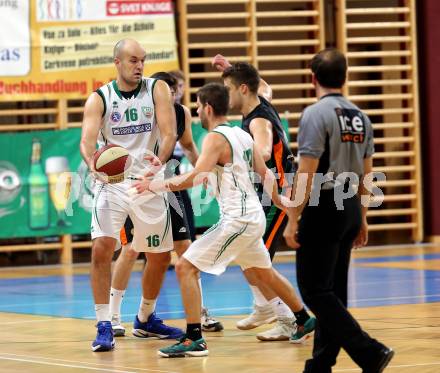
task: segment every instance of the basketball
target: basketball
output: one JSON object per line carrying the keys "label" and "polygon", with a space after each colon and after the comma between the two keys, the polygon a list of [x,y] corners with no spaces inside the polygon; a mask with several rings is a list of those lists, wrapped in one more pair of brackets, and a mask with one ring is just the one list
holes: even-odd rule
{"label": "basketball", "polygon": [[108,182],[112,184],[122,182],[125,177],[125,171],[130,167],[131,163],[131,159],[127,150],[120,146],[113,144],[109,144],[102,147],[95,152],[94,157],[94,164],[96,172],[104,173],[108,177]]}

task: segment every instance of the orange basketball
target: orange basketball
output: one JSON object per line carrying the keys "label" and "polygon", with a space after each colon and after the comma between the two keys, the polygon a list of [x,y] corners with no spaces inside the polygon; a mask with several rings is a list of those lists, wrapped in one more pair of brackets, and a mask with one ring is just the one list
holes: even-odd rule
{"label": "orange basketball", "polygon": [[102,147],[95,152],[94,157],[94,164],[96,172],[104,173],[108,178],[108,183],[117,183],[122,182],[125,178],[125,171],[130,167],[131,163],[131,159],[129,154],[127,150],[120,146],[113,144],[109,144]]}

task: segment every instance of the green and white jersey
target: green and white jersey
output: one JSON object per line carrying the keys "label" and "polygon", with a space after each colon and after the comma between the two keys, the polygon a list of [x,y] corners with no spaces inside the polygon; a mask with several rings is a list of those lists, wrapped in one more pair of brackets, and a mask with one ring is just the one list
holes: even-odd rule
{"label": "green and white jersey", "polygon": [[101,87],[96,91],[102,98],[104,105],[104,110],[100,132],[98,139],[98,148],[108,144],[115,144],[126,148],[131,156],[133,161],[130,174],[136,176],[145,173],[145,167],[147,163],[144,158],[148,151],[157,154],[160,140],[160,133],[155,118],[155,110],[153,96],[153,91],[156,80],[143,77],[132,97],[128,99],[124,98],[119,90],[115,80]]}
{"label": "green and white jersey", "polygon": [[218,133],[224,136],[231,148],[232,162],[224,166],[215,166],[215,172],[217,176],[217,199],[219,203],[221,215],[222,217],[241,218],[244,220],[256,212],[262,211],[262,207],[254,187],[253,180],[253,151],[254,143],[252,137],[247,133],[238,127],[233,127],[226,124],[216,127],[212,132]]}

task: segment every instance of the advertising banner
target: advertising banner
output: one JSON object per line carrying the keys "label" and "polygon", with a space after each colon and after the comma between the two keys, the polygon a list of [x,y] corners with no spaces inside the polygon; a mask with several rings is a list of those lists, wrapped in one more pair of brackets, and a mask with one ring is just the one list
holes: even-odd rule
{"label": "advertising banner", "polygon": [[167,71],[178,67],[178,60],[172,0],[0,0],[0,101],[15,100],[50,99],[86,97],[94,90],[115,77],[115,71],[113,63],[113,47],[122,38],[134,38],[146,49],[146,61],[144,74],[147,76],[156,71]]}
{"label": "advertising banner", "polygon": [[0,232],[0,238],[25,237],[57,235],[71,233],[90,233],[90,212],[92,208],[92,184],[87,184],[87,168],[80,155],[79,151],[80,129],[70,129],[61,131],[41,131],[29,133],[4,134],[0,136],[0,224],[2,228]]}
{"label": "advertising banner", "polygon": [[[89,175],[87,167],[79,152],[81,129],[77,128],[59,131],[39,131],[28,133],[0,134],[0,227],[0,238],[47,236],[66,234],[81,234],[90,233],[91,213],[93,206],[93,191],[94,179]],[[194,208],[197,226],[210,226],[218,220],[218,208],[214,198],[209,191],[197,186],[190,193]],[[206,133],[199,124],[193,124],[194,139],[199,149]],[[184,172],[191,168],[185,159],[181,168]]]}

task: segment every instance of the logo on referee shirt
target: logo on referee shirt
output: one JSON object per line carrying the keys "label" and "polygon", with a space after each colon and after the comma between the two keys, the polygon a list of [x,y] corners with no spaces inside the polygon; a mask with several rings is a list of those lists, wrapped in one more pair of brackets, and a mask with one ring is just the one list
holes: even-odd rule
{"label": "logo on referee shirt", "polygon": [[338,121],[341,132],[341,142],[363,143],[365,138],[365,125],[362,113],[358,110],[354,109],[336,108],[335,111],[338,118]]}

